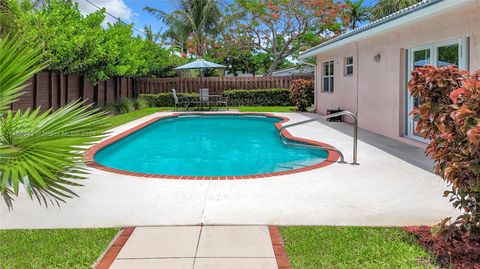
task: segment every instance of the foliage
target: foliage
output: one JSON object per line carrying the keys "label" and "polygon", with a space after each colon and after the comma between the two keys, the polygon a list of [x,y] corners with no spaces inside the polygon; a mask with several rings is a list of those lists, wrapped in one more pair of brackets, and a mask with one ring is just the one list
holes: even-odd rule
{"label": "foliage", "polygon": [[303,47],[318,44],[321,40],[320,36],[324,36],[329,33],[330,28],[338,24],[337,19],[342,7],[333,0],[276,0],[272,1],[268,0],[237,0],[235,5],[231,6],[228,12],[228,22],[232,24],[231,27],[225,28],[223,34],[223,39],[227,42],[231,42],[236,44],[241,47],[246,47],[253,51],[262,51],[272,56],[272,61],[265,75],[269,76],[277,67],[279,61],[295,54]]}
{"label": "foliage", "polygon": [[408,7],[417,3],[421,1],[422,0],[378,0],[378,1],[375,5],[372,10],[373,18],[375,19],[379,19],[394,13],[400,10]]}
{"label": "foliage", "polygon": [[44,53],[42,57],[50,63],[48,70],[57,71],[69,74],[74,73],[87,74],[90,80],[94,82],[116,76],[140,77],[172,75],[172,69],[181,59],[175,55],[173,49],[167,49],[163,48],[150,39],[143,40],[139,37],[133,37],[132,25],[128,25],[120,21],[113,24],[107,24],[107,28],[101,27],[105,17],[104,9],[83,16],[76,1],[49,0],[40,8],[33,8],[33,3],[28,0],[19,1],[13,0],[8,0],[15,15],[15,22],[18,27],[17,31],[26,36],[26,40],[31,46],[42,45]]}
{"label": "foliage", "polygon": [[[150,107],[173,107],[175,103],[172,93],[161,93],[157,94],[141,94],[140,97],[146,101]],[[177,96],[179,99],[187,97],[186,98],[198,97],[199,95],[195,93],[177,93]]]}
{"label": "foliage", "polygon": [[288,106],[292,105],[290,101],[289,94],[290,93],[289,89],[283,89],[280,88],[276,89],[267,89],[245,90],[230,90],[224,91],[223,95],[229,99],[229,105],[232,106]]}
{"label": "foliage", "polygon": [[442,238],[433,236],[431,232],[431,227],[427,226],[408,226],[403,229],[412,234],[417,239],[419,244],[435,256],[435,263],[441,268],[447,268],[464,269],[477,268],[480,264],[480,241],[469,240],[468,238],[464,238],[461,240],[444,241]]}
{"label": "foliage", "polygon": [[132,106],[134,110],[140,110],[149,107],[149,104],[145,99],[141,98],[136,98],[132,100]]}
{"label": "foliage", "polygon": [[416,130],[422,137],[431,140],[425,151],[435,161],[435,172],[451,185],[451,190],[444,193],[445,196],[450,196],[450,200],[455,208],[462,211],[458,218],[452,223],[448,224],[449,218],[443,221],[432,230],[447,239],[454,237],[467,236],[480,241],[480,70],[473,74],[458,69],[454,67],[442,67],[427,66],[413,70],[409,87],[412,97],[419,98],[420,103],[411,113],[419,119]]}
{"label": "foliage", "polygon": [[344,30],[349,29],[353,30],[357,28],[362,23],[371,20],[371,7],[364,5],[364,0],[357,0],[355,3],[350,0],[346,0],[345,7],[342,11],[340,16],[345,28]]}
{"label": "foliage", "polygon": [[101,228],[97,229],[59,229],[13,230],[0,230],[0,268],[11,269],[19,268],[24,269],[46,268],[50,269],[55,268],[62,269],[67,268],[71,269],[78,268],[90,268],[118,231],[118,228]]}
{"label": "foliage", "polygon": [[21,40],[21,36],[17,35],[11,36],[8,35],[0,40],[0,94],[0,115],[5,113],[10,108],[10,104],[18,100],[18,98],[21,94],[20,91],[29,85],[23,84],[23,83],[36,73],[40,71],[48,65],[45,63],[41,63],[42,55],[38,46],[30,48],[21,42],[15,40]]}
{"label": "foliage", "polygon": [[314,81],[312,80],[297,79],[292,81],[290,88],[290,99],[292,103],[296,106],[298,111],[307,111],[307,108],[313,104],[314,100]]}
{"label": "foliage", "polygon": [[[104,115],[92,109],[80,102],[74,102],[54,112],[48,110],[42,114],[39,107],[33,111],[2,111],[0,118],[0,192],[8,207],[12,207],[13,196],[18,196],[21,184],[31,198],[35,196],[40,203],[47,204],[47,200],[57,203],[76,194],[66,186],[80,186],[74,179],[82,179],[87,170],[82,166],[83,156],[81,149],[85,146],[100,139],[107,127]],[[42,56],[41,47],[28,45],[21,36],[7,37],[0,40],[0,68],[2,108],[6,108],[17,99],[18,93],[24,86],[25,80],[37,71],[44,67],[44,64],[38,64],[38,57]]]}
{"label": "foliage", "polygon": [[[221,23],[222,13],[220,9],[218,0],[180,0],[178,3],[178,9],[169,14],[163,11],[153,7],[144,7],[145,10],[164,22],[170,29],[167,33],[168,37],[172,38],[172,43],[183,49],[184,41],[189,48],[189,53],[202,57],[206,52],[209,39],[218,33],[218,27]],[[191,37],[186,40],[183,39],[187,36]]]}
{"label": "foliage", "polygon": [[116,101],[105,105],[104,110],[109,112],[115,115],[127,113],[131,112],[134,109],[133,104],[131,100],[125,97],[121,97]]}
{"label": "foliage", "polygon": [[381,268],[408,269],[415,269],[437,268],[431,264],[433,258],[415,242],[414,238],[399,228],[371,227],[284,227],[280,229],[289,260],[293,268],[312,269],[324,268],[333,269],[341,268],[356,269],[377,269]]}

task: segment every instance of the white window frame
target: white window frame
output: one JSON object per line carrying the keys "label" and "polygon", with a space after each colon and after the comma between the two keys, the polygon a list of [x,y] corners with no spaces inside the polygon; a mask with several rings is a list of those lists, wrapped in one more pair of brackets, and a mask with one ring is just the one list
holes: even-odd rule
{"label": "white window frame", "polygon": [[[459,68],[469,70],[468,61],[468,43],[466,37],[461,37],[442,41],[436,42],[415,47],[409,49],[408,62],[409,60],[408,67],[407,86],[409,81],[411,78],[411,72],[413,69],[413,56],[415,51],[429,49],[430,51],[430,64],[435,66],[438,59],[438,48],[440,47],[457,44],[459,45]],[[407,130],[406,134],[408,138],[421,142],[425,143],[429,143],[429,139],[424,139],[415,134],[414,131],[416,127],[416,123],[413,118],[413,117],[407,114]],[[407,95],[407,101],[406,105],[408,114],[413,108],[414,106],[414,98],[410,96],[409,92],[407,87],[406,91]]]}
{"label": "white window frame", "polygon": [[[323,62],[322,67],[322,92],[327,93],[333,93],[334,91],[334,69],[335,71],[334,64],[335,66],[333,59],[329,61]],[[328,79],[328,83],[329,84],[325,85],[325,81],[326,77]]]}
{"label": "white window frame", "polygon": [[[352,56],[348,56],[344,58],[344,76],[353,76],[354,70],[354,57]],[[352,73],[348,74],[348,67],[351,67],[352,69]],[[350,58],[352,59],[352,63],[350,64],[348,63],[348,59]]]}

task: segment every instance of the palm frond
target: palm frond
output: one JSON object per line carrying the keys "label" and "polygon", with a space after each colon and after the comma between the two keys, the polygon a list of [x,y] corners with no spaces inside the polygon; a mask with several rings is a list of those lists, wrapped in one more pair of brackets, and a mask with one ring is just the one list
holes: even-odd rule
{"label": "palm frond", "polygon": [[104,113],[93,109],[81,102],[75,101],[53,112],[49,110],[40,114],[40,109],[14,112],[9,111],[0,120],[0,143],[1,147],[0,156],[0,191],[8,207],[12,205],[13,196],[19,195],[19,185],[23,185],[26,192],[31,198],[36,197],[39,202],[46,205],[48,201],[54,204],[77,195],[66,186],[81,186],[73,180],[82,180],[87,172],[83,164],[83,149],[105,136],[105,131],[109,126]]}
{"label": "palm frond", "polygon": [[41,62],[43,56],[41,47],[36,45],[25,45],[19,35],[7,35],[0,40],[0,114],[2,114],[7,110],[8,110],[11,104],[16,101],[21,94],[20,91],[27,86],[24,82],[47,66],[47,62]]}

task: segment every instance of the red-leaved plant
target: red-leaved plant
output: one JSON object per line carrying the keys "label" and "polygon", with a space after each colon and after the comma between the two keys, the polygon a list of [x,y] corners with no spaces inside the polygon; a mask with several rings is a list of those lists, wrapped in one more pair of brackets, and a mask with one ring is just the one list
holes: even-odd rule
{"label": "red-leaved plant", "polygon": [[307,111],[307,108],[313,104],[314,100],[314,87],[313,80],[297,79],[292,81],[290,88],[290,99],[293,104],[297,107],[297,111]]}
{"label": "red-leaved plant", "polygon": [[420,104],[414,108],[411,114],[420,118],[416,129],[424,138],[428,138],[430,142],[425,151],[435,161],[435,173],[439,175],[450,184],[451,190],[445,191],[444,196],[449,198],[455,208],[462,211],[454,222],[449,217],[431,229],[433,233],[447,239],[467,237],[474,240],[480,240],[480,70],[475,73],[460,70],[452,66],[448,67],[427,66],[420,68],[416,68],[412,73],[412,78],[409,83],[409,89],[412,96],[419,98]]}

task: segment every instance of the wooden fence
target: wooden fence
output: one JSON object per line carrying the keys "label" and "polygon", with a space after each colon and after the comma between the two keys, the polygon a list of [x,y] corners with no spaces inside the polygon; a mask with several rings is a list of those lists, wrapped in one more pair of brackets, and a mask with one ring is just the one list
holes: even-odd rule
{"label": "wooden fence", "polygon": [[56,109],[74,100],[80,99],[84,100],[88,103],[93,103],[98,106],[102,106],[108,103],[114,102],[121,97],[133,98],[139,93],[169,93],[174,88],[180,93],[185,93],[198,92],[198,88],[209,88],[211,94],[222,94],[224,90],[235,89],[289,88],[292,80],[301,78],[306,79],[314,78],[310,76],[261,77],[217,77],[195,78],[160,78],[150,79],[146,78],[138,79],[118,77],[103,81],[99,81],[96,86],[90,82],[85,75],[70,75],[54,72],[46,72],[44,71],[37,74],[28,80],[28,86],[23,90],[24,94],[20,96],[19,100],[12,104],[12,110],[35,108],[39,106],[44,110],[49,108]]}
{"label": "wooden fence", "polygon": [[248,89],[281,88],[289,88],[292,80],[297,79],[312,79],[312,76],[286,76],[282,77],[216,77],[194,78],[145,78],[136,80],[139,93],[148,94],[165,93],[169,93],[172,89],[176,89],[180,93],[187,93],[198,92],[198,88],[208,88],[212,94],[222,94],[224,90],[237,89]]}
{"label": "wooden fence", "polygon": [[28,80],[29,85],[22,91],[26,92],[16,102],[12,104],[12,110],[41,107],[43,111],[49,108],[56,109],[74,100],[79,99],[85,100],[89,103],[94,103],[99,106],[103,106],[107,103],[113,102],[122,96],[130,98],[133,98],[135,94],[135,83],[134,79],[120,77],[98,82],[97,85],[93,85],[84,75],[69,75],[53,72],[40,72]]}

